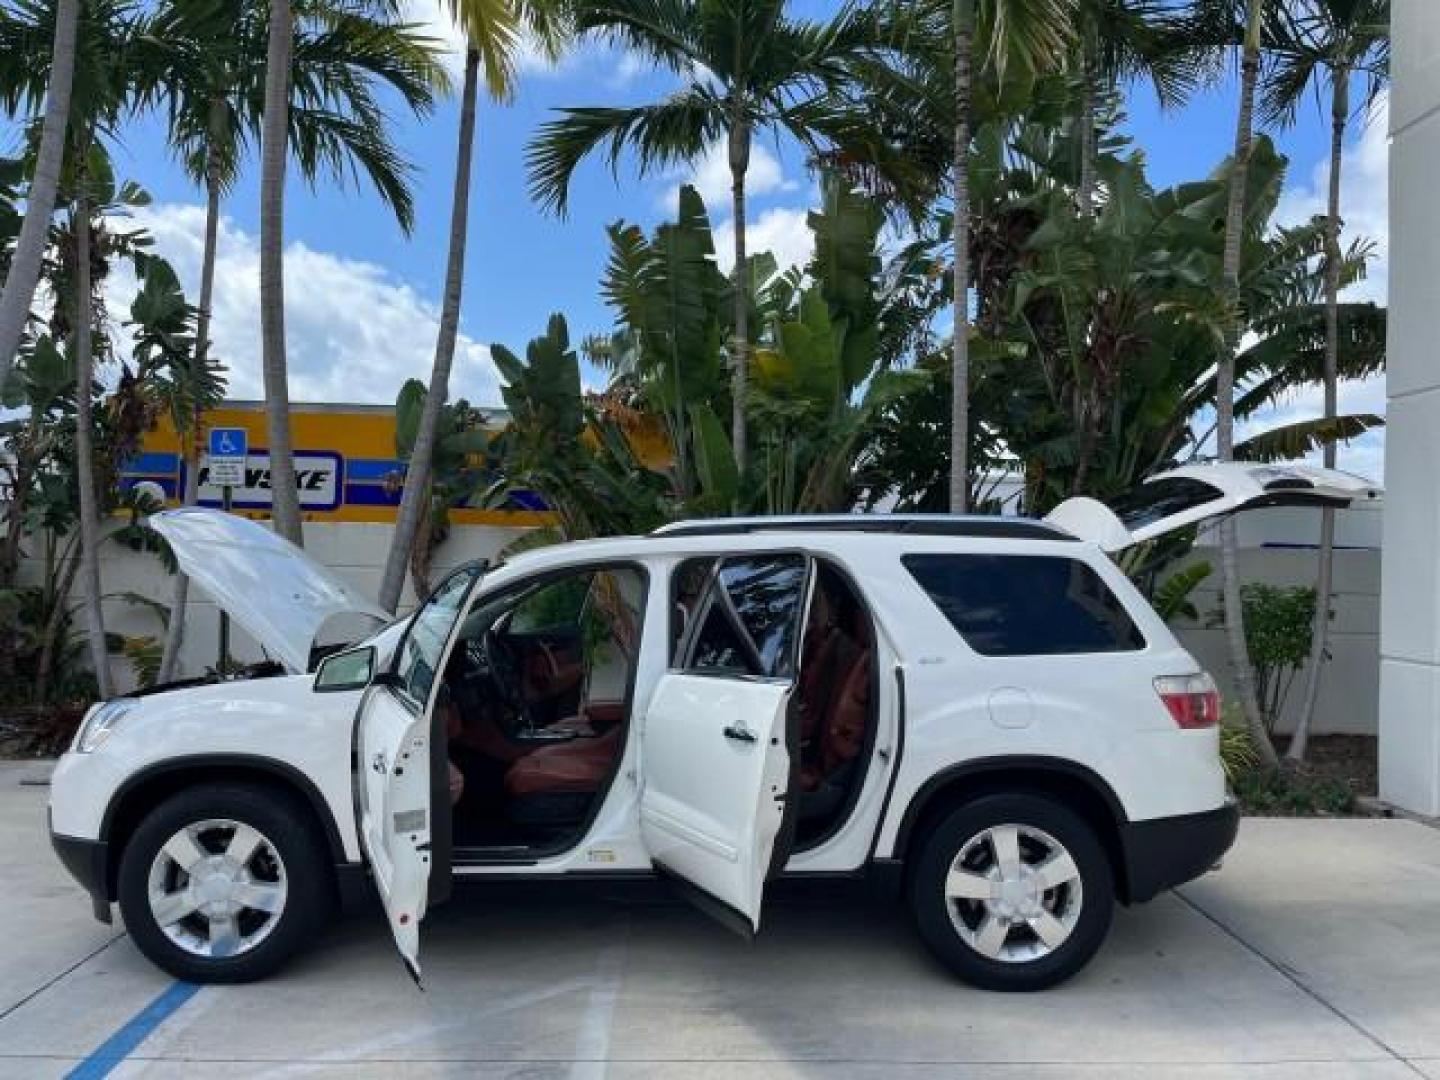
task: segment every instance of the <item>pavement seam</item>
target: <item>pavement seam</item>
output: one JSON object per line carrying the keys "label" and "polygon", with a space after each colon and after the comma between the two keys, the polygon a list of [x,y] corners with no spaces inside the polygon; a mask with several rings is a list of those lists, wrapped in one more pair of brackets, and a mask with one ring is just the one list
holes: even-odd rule
{"label": "pavement seam", "polygon": [[1427,1080],[1426,1074],[1413,1062],[1398,1052],[1377,1035],[1342,1010],[1317,991],[1304,983],[1295,971],[1246,939],[1179,889],[1174,889],[1174,894],[1186,905],[1269,966],[1282,977],[1392,1059],[1405,1065],[1412,1073]]}
{"label": "pavement seam", "polygon": [[26,1005],[116,943],[128,935],[122,931],[106,941],[89,953],[10,1006],[0,1012],[0,1021],[2,1021]]}

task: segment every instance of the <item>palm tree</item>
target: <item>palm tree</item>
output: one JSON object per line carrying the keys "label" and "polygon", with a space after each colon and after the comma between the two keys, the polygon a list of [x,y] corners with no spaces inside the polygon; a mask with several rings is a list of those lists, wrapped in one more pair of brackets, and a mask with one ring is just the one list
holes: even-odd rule
{"label": "palm tree", "polygon": [[495,101],[508,101],[515,89],[515,64],[522,31],[526,30],[554,56],[564,35],[558,0],[503,0],[499,3],[449,0],[451,14],[464,28],[467,44],[462,90],[445,284],[432,371],[406,475],[395,527],[379,592],[380,606],[393,612],[401,596],[406,566],[431,495],[430,479],[442,411],[446,400],[457,339],[462,293],[478,89],[482,64],[488,92]]}
{"label": "palm tree", "polygon": [[[100,138],[115,128],[130,105],[138,76],[131,49],[140,17],[130,0],[86,0],[68,59],[73,66],[61,179],[69,203],[70,238],[62,255],[64,287],[56,305],[69,329],[70,351],[75,368],[77,397],[76,460],[81,548],[79,572],[84,594],[83,614],[91,657],[101,696],[109,696],[110,682],[101,600],[99,491],[93,440],[94,333],[98,320],[93,274],[97,253],[93,241],[97,210],[92,199],[110,173]],[[49,45],[59,8],[27,0],[11,7],[0,21],[0,98],[10,101],[35,101],[49,81],[49,63],[57,58]]]}
{"label": "palm tree", "polygon": [[[1223,341],[1216,365],[1216,436],[1218,461],[1227,462],[1234,458],[1234,410],[1236,358],[1243,328],[1241,305],[1241,261],[1248,174],[1254,139],[1254,107],[1260,72],[1265,0],[1245,0],[1245,21],[1241,40],[1240,93],[1228,194],[1222,255],[1222,299],[1225,311]],[[1279,764],[1258,703],[1254,674],[1247,650],[1238,567],[1237,541],[1234,518],[1226,518],[1220,524],[1223,608],[1233,677],[1247,727],[1262,761],[1271,768]],[[1198,0],[1196,15],[1210,30],[1200,40],[1222,43],[1234,41],[1233,0]]]}
{"label": "palm tree", "polygon": [[[303,175],[313,183],[323,171],[343,182],[354,171],[363,172],[407,233],[415,220],[408,166],[388,139],[387,120],[374,99],[377,88],[390,88],[417,116],[425,116],[448,81],[439,58],[439,44],[408,25],[395,23],[325,0],[303,7],[293,43],[289,125],[291,149]],[[266,26],[265,13],[247,0],[230,0],[214,6],[171,2],[155,16],[142,39],[152,62],[140,66],[151,74],[141,100],[165,108],[171,143],[188,175],[206,191],[206,212],[197,321],[196,367],[203,371],[208,350],[221,201],[236,181],[244,152],[260,135],[265,78]],[[163,657],[157,679],[172,678],[182,637],[189,579],[177,572]],[[192,505],[197,496],[201,418],[196,414],[185,423],[186,483],[181,502]]]}
{"label": "palm tree", "polygon": [[[1331,133],[1328,197],[1326,217],[1325,291],[1324,420],[1333,421],[1338,413],[1339,299],[1343,253],[1341,247],[1341,180],[1344,143],[1351,114],[1351,81],[1356,75],[1365,78],[1365,108],[1372,104],[1387,80],[1389,55],[1389,0],[1306,0],[1287,9],[1274,21],[1273,66],[1262,100],[1263,115],[1269,122],[1292,123],[1301,98],[1313,88],[1318,98],[1324,89],[1329,90]],[[1322,509],[1315,626],[1303,702],[1286,756],[1293,761],[1304,761],[1323,667],[1327,654],[1334,546],[1334,509]],[[1332,440],[1324,445],[1323,464],[1333,468],[1336,463],[1336,446]]]}
{"label": "palm tree", "polygon": [[749,347],[750,268],[747,250],[747,177],[753,136],[760,131],[786,131],[811,150],[854,136],[854,123],[825,106],[853,84],[855,67],[884,46],[876,19],[848,4],[826,23],[789,18],[784,0],[601,0],[576,4],[575,27],[578,33],[595,35],[643,53],[679,75],[685,85],[658,103],[624,108],[569,108],[543,126],[528,150],[532,194],[546,206],[564,214],[571,177],[582,159],[602,150],[615,169],[624,150],[634,150],[642,173],[697,161],[716,141],[723,141],[730,173],[734,239],[732,340],[729,347],[732,387],[732,441],[738,468],[745,469],[747,443],[745,406]]}
{"label": "palm tree", "polygon": [[[0,298],[0,387],[6,383],[23,336],[48,240],[63,160],[74,70],[77,28],[80,0],[58,0],[55,10],[49,77],[44,89],[45,111],[35,169],[27,195],[24,219]],[[36,84],[29,80],[5,77],[7,87],[23,88],[32,106],[38,106]],[[14,112],[19,103],[18,96],[7,91],[3,96],[7,111]],[[11,62],[21,59],[20,55],[10,53]]]}
{"label": "palm tree", "polygon": [[261,135],[260,236],[259,269],[262,371],[266,411],[272,513],[275,530],[292,543],[304,546],[291,436],[284,320],[283,241],[284,194],[288,139],[291,62],[294,22],[290,0],[270,0]]}
{"label": "palm tree", "polygon": [[1094,212],[1100,102],[1121,83],[1145,78],[1149,80],[1163,108],[1180,104],[1192,88],[1197,72],[1183,39],[1167,31],[1165,16],[1170,6],[1168,0],[1078,0],[1080,60],[1079,171],[1077,203],[1083,215]]}

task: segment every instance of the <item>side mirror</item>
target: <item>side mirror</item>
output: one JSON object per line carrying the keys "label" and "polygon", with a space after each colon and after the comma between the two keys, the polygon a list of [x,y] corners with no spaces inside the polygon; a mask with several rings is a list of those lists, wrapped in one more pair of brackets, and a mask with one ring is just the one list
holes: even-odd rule
{"label": "side mirror", "polygon": [[376,651],[372,645],[362,648],[334,654],[326,658],[317,669],[313,687],[315,692],[337,692],[363,689],[371,683],[375,673]]}

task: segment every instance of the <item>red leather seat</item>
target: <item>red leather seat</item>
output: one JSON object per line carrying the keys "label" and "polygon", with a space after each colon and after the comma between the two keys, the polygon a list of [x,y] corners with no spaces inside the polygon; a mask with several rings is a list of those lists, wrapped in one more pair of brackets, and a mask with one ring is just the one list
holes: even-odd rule
{"label": "red leather seat", "polygon": [[514,763],[505,774],[504,785],[507,796],[518,798],[539,794],[566,793],[594,793],[602,786],[609,774],[620,748],[623,725],[616,725],[600,736],[583,737],[537,749]]}

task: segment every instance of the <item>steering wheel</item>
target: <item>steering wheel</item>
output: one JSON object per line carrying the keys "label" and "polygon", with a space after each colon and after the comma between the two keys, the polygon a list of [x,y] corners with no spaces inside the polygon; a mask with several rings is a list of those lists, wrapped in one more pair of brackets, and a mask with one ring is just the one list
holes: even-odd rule
{"label": "steering wheel", "polygon": [[505,620],[498,620],[486,629],[483,636],[483,647],[490,683],[505,705],[511,706],[520,720],[518,727],[523,731],[528,730],[533,726],[523,690],[523,676],[519,657],[506,639],[499,625]]}

